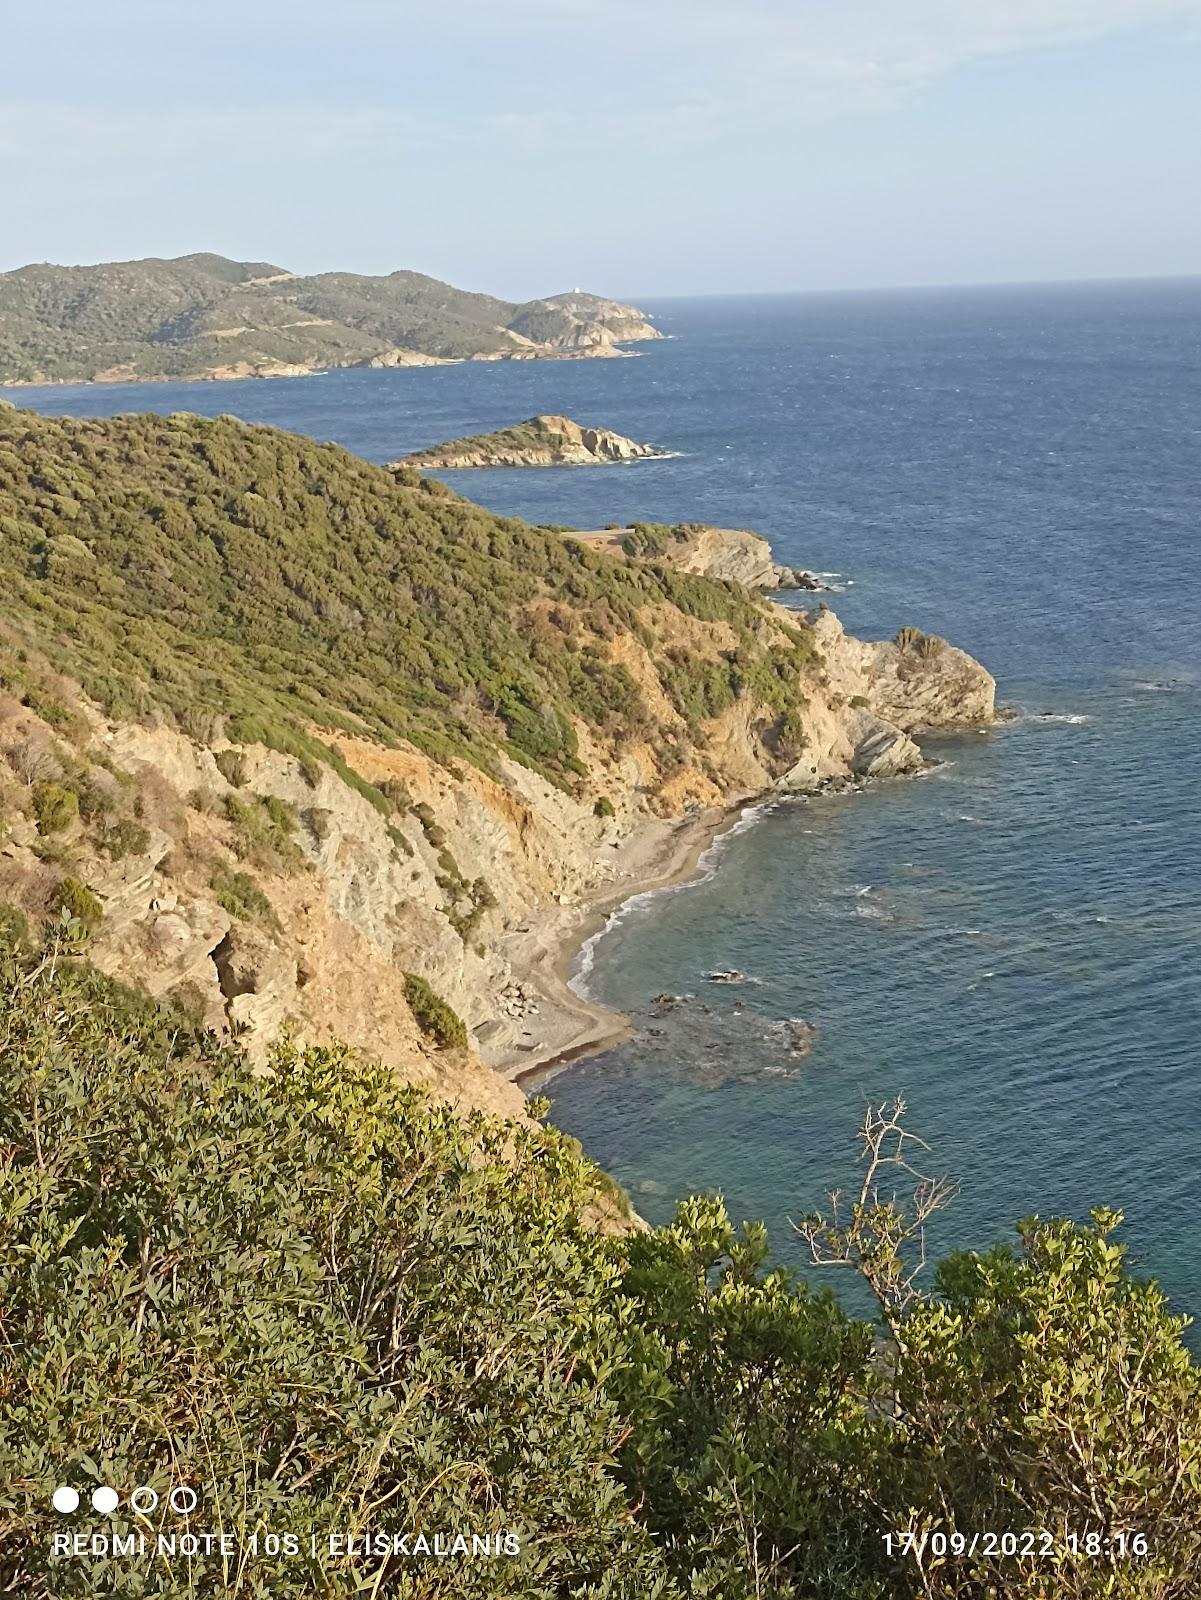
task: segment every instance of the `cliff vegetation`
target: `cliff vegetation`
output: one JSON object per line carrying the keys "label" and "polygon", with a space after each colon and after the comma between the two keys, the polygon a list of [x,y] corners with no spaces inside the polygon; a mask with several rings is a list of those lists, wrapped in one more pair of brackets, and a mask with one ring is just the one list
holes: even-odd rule
{"label": "cliff vegetation", "polygon": [[[501,749],[569,789],[584,774],[576,721],[611,743],[645,735],[680,743],[609,647],[618,634],[632,635],[656,656],[667,698],[691,725],[698,693],[711,708],[750,692],[781,714],[792,704],[799,671],[815,658],[804,633],[772,619],[741,590],[654,567],[617,563],[553,532],[491,514],[412,472],[387,473],[338,448],[225,418],[126,416],[102,422],[42,418],[7,409],[0,416],[0,617],[115,717],[166,716],[185,730],[335,759],[310,732],[314,726],[393,743],[403,738],[440,759],[466,759],[488,770]],[[723,647],[694,685],[693,658],[720,630]],[[701,625],[669,643],[671,612]]]}
{"label": "cliff vegetation", "polygon": [[[635,551],[493,515],[407,468],[389,472],[327,445],[221,418],[128,416],[101,422],[48,419],[0,406],[0,900],[36,934],[64,907],[89,931],[91,961],[216,1029],[240,1033],[257,1060],[284,1030],[308,1041],[344,1039],[457,1104],[517,1114],[522,1095],[479,1060],[511,1073],[595,1038],[604,1027],[557,980],[553,951],[607,887],[657,876],[681,816],[712,815],[745,796],[921,767],[914,729],[990,721],[994,684],[984,669],[950,645],[938,654],[848,639],[831,611],[797,613],[766,605],[735,580],[673,570],[664,556],[692,547],[651,528]],[[722,559],[720,530],[708,530],[704,561]]]}

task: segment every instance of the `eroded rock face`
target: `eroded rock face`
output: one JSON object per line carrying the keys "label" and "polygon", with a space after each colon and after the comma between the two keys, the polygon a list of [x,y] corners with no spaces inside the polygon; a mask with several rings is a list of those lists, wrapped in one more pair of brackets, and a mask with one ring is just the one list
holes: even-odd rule
{"label": "eroded rock face", "polygon": [[770,544],[760,535],[749,530],[699,526],[680,549],[669,551],[668,562],[680,570],[738,583],[753,590],[767,592],[786,589],[821,590],[824,586],[816,575],[803,569],[782,565],[775,561]]}
{"label": "eroded rock face", "polygon": [[[90,712],[92,746],[103,753],[123,795],[136,794],[144,821],[134,849],[112,861],[79,828],[62,842],[104,909],[89,950],[96,964],[220,1028],[241,1030],[259,1060],[284,1027],[306,1040],[345,1039],[456,1104],[516,1114],[523,1096],[479,1058],[518,1064],[546,1019],[530,959],[566,936],[598,892],[633,892],[624,863],[638,841],[693,807],[721,807],[773,789],[809,790],[826,783],[915,772],[924,760],[914,736],[924,727],[986,726],[993,716],[994,680],[980,664],[942,641],[867,643],[849,637],[829,610],[800,613],[775,607],[763,620],[808,633],[821,658],[797,686],[804,740],[789,758],[776,740],[772,713],[745,695],[702,726],[705,766],[664,767],[659,749],[634,742],[607,752],[583,723],[576,728],[588,784],[574,797],[500,755],[493,776],[463,765],[451,772],[412,747],[389,748],[330,734],[349,766],[394,798],[387,816],[325,766],[305,771],[295,759],[261,746],[239,746],[235,786],[225,775],[235,764],[172,729],[116,724]],[[14,804],[12,824],[0,845],[0,897],[38,913],[64,870],[47,863],[33,822]],[[16,699],[0,697],[0,779],[12,792],[53,770],[53,732]],[[224,803],[254,804],[258,795],[284,802],[295,824],[286,861],[247,858]],[[405,973],[419,973],[458,1012],[475,1038],[476,1052],[441,1052],[423,1037],[405,998]],[[674,713],[635,634],[618,634],[607,647],[667,722]],[[698,645],[700,625],[679,615],[679,643]]]}
{"label": "eroded rock face", "polygon": [[837,616],[831,610],[819,610],[812,618],[813,635],[827,662],[832,681],[837,676],[838,688],[849,697],[866,695],[873,713],[910,733],[925,728],[983,726],[991,722],[995,714],[995,679],[974,658],[942,640],[927,637],[931,654],[890,641],[866,642],[848,636]]}

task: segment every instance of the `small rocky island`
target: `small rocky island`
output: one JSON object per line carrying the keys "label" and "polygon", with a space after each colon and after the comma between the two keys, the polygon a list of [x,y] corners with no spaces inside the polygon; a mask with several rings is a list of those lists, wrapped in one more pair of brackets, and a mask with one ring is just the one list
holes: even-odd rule
{"label": "small rocky island", "polygon": [[607,429],[586,427],[562,415],[539,415],[506,429],[449,441],[409,455],[389,465],[442,470],[494,467],[539,467],[605,465],[662,457],[671,453],[654,446],[642,444]]}

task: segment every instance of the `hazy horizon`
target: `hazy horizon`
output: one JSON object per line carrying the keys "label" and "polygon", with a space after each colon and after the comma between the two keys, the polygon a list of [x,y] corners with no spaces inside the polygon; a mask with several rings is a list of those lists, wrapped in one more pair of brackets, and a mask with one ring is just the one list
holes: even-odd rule
{"label": "hazy horizon", "polygon": [[813,0],[749,0],[735,12],[719,0],[614,0],[601,17],[579,0],[516,0],[501,13],[481,0],[344,0],[335,27],[315,0],[186,0],[164,12],[142,0],[115,0],[101,12],[74,0],[50,11],[27,8],[7,21],[6,44],[14,92],[0,110],[1,270],[39,261],[78,262],[186,254],[200,246],[241,259],[275,260],[301,274],[334,268],[379,273],[406,267],[518,301],[575,284],[646,298],[1179,277],[1201,274],[1201,215],[1188,203],[1201,144],[1201,0],[850,0],[836,11]]}
{"label": "hazy horizon", "polygon": [[[1188,284],[1201,284],[1201,271],[1191,272],[1130,275],[1105,275],[1053,278],[976,279],[954,282],[902,282],[846,285],[836,284],[761,287],[753,285],[716,290],[684,292],[642,291],[591,282],[532,290],[528,295],[504,295],[486,283],[452,282],[454,288],[520,302],[567,293],[575,289],[633,303],[664,303],[743,298],[788,298],[867,297],[910,294],[969,293],[975,291],[994,291]],[[116,256],[102,260],[74,261],[27,260],[14,267],[0,266],[0,273],[40,266],[80,268],[127,263],[139,260],[171,260],[204,254],[225,254],[199,249],[167,256],[155,251],[144,257]],[[336,272],[358,272],[354,266],[343,262],[311,268],[312,275]],[[425,271],[419,263],[405,263],[377,275],[398,271]],[[273,260],[269,253],[263,260],[291,271],[289,263]],[[253,259],[245,254],[235,254],[225,258],[242,262]]]}

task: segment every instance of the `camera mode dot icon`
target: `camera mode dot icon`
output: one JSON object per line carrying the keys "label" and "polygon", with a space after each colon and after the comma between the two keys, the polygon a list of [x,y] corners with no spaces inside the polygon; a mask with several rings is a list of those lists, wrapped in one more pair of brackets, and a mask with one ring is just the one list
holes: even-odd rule
{"label": "camera mode dot icon", "polygon": [[56,1511],[65,1514],[75,1511],[78,1507],[80,1498],[78,1492],[68,1486],[58,1486],[52,1496],[52,1505]]}
{"label": "camera mode dot icon", "polygon": [[96,1511],[103,1514],[109,1514],[115,1510],[119,1502],[119,1495],[114,1489],[108,1486],[100,1486],[94,1490],[91,1496],[91,1504]]}

